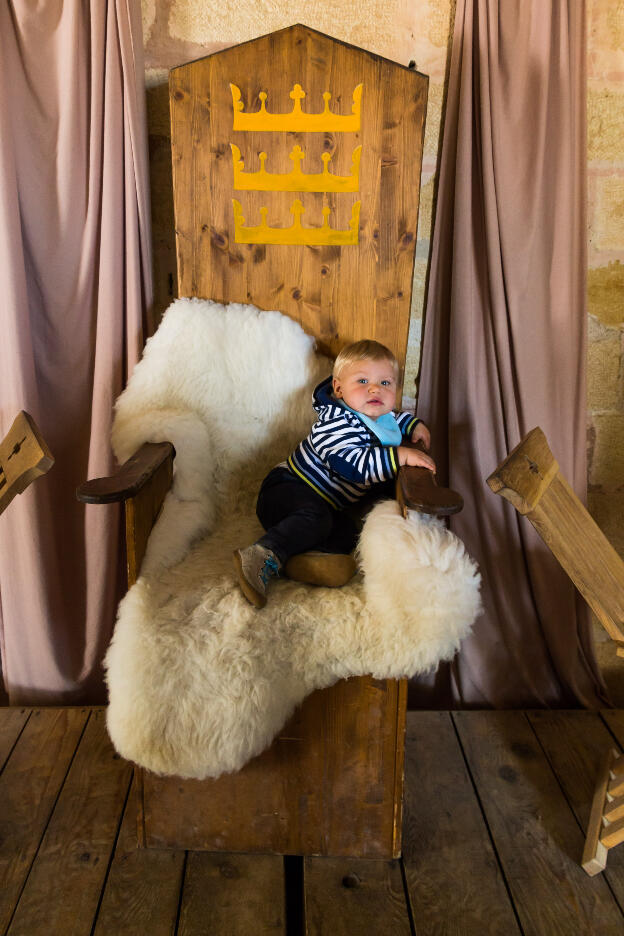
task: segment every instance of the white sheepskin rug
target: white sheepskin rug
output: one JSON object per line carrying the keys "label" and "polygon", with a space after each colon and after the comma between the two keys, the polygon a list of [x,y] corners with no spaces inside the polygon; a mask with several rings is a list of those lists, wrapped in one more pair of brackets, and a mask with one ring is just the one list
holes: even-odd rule
{"label": "white sheepskin rug", "polygon": [[237,770],[268,746],[305,695],[347,676],[370,674],[377,678],[407,677],[434,669],[440,661],[452,658],[480,610],[479,574],[461,542],[440,522],[414,512],[404,521],[393,501],[380,502],[367,517],[358,547],[361,573],[343,589],[317,588],[282,579],[272,586],[265,609],[252,608],[237,587],[232,560],[233,548],[250,545],[262,532],[255,515],[255,501],[262,477],[307,433],[315,415],[311,403],[312,388],[332,370],[330,362],[315,353],[314,342],[295,322],[277,312],[261,312],[253,306],[181,298],[170,306],[117,404],[112,443],[119,462],[125,461],[145,442],[172,441],[176,450],[173,485],[151,537],[140,578],[121,602],[114,635],[106,660],[109,691],[108,730],[119,754],[157,773],[204,779]]}

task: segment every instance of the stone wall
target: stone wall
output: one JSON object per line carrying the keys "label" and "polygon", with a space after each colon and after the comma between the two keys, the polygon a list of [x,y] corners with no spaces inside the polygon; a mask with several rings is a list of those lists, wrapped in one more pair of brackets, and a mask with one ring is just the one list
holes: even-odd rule
{"label": "stone wall", "polygon": [[[175,294],[176,273],[170,151],[167,69],[229,46],[303,20],[304,24],[407,65],[411,62],[430,79],[410,335],[405,386],[407,405],[414,394],[419,359],[423,304],[428,263],[438,148],[455,0],[370,0],[356,5],[350,0],[309,0],[304,7],[293,0],[241,0],[234,9],[216,0],[142,0],[149,130],[156,306],[160,313]],[[589,198],[588,281],[589,338],[588,423],[590,509],[616,547],[624,554],[624,409],[623,405],[624,229],[624,0],[586,0],[588,25],[588,194]]]}
{"label": "stone wall", "polygon": [[624,556],[624,343],[624,66],[624,0],[588,0],[588,304],[589,326],[588,391],[589,498],[590,510],[620,554]]}

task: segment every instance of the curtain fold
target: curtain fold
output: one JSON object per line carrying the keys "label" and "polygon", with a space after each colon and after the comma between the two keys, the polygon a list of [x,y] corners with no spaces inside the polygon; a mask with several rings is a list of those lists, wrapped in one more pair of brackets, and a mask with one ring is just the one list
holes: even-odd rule
{"label": "curtain fold", "polygon": [[434,455],[443,481],[464,494],[466,507],[450,524],[481,566],[485,611],[454,663],[410,689],[410,705],[510,707],[600,705],[608,702],[594,656],[587,607],[531,525],[485,486],[485,478],[532,427],[541,426],[564,473],[579,497],[586,498],[586,254],[585,33],[584,0],[505,0],[458,0],[446,108],[426,313],[418,413],[432,428]]}
{"label": "curtain fold", "polygon": [[123,560],[120,554],[120,513],[118,505],[86,507],[75,500],[75,487],[87,478],[109,474],[114,464],[109,441],[113,405],[150,332],[152,291],[148,168],[140,5],[134,0],[52,0],[34,6],[26,0],[13,0],[0,6],[0,271],[4,285],[3,340],[0,346],[0,437],[7,431],[18,409],[32,413],[56,460],[53,469],[13,502],[0,520],[3,547],[0,553],[0,628],[3,676],[11,704],[103,702],[105,696],[100,662],[111,635],[116,604],[124,586]]}

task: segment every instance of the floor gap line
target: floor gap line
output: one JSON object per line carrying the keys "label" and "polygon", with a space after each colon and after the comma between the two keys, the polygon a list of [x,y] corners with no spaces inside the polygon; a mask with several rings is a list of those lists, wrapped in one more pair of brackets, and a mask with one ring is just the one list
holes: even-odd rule
{"label": "floor gap line", "polygon": [[41,849],[43,841],[68,777],[70,771],[90,720],[92,712],[88,711],[86,719],[61,783],[53,804],[51,808],[45,825],[42,830],[40,838],[34,853],[18,895],[6,928],[6,934],[10,930],[32,870]]}
{"label": "floor gap line", "polygon": [[519,933],[524,936],[524,932],[507,877],[504,868],[503,863],[495,842],[493,834],[488,821],[483,802],[478,790],[458,729],[453,716],[453,712],[449,712],[452,724],[474,794],[478,804],[500,873],[515,917],[518,925]]}
{"label": "floor gap line", "polygon": [[108,862],[98,901],[95,912],[91,929],[90,936],[94,936],[95,931],[102,903],[109,878],[111,869],[115,856],[118,842],[126,809],[129,801],[134,778],[131,774],[123,805],[118,822],[116,833],[114,837]]}

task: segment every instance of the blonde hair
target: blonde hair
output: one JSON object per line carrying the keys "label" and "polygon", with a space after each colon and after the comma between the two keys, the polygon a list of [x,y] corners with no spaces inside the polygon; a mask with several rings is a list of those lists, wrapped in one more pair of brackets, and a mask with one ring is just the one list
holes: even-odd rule
{"label": "blonde hair", "polygon": [[348,345],[343,348],[335,359],[332,377],[339,378],[341,371],[347,366],[358,361],[366,360],[373,361],[388,361],[392,363],[397,379],[399,374],[399,366],[395,355],[384,345],[374,340],[366,339]]}

